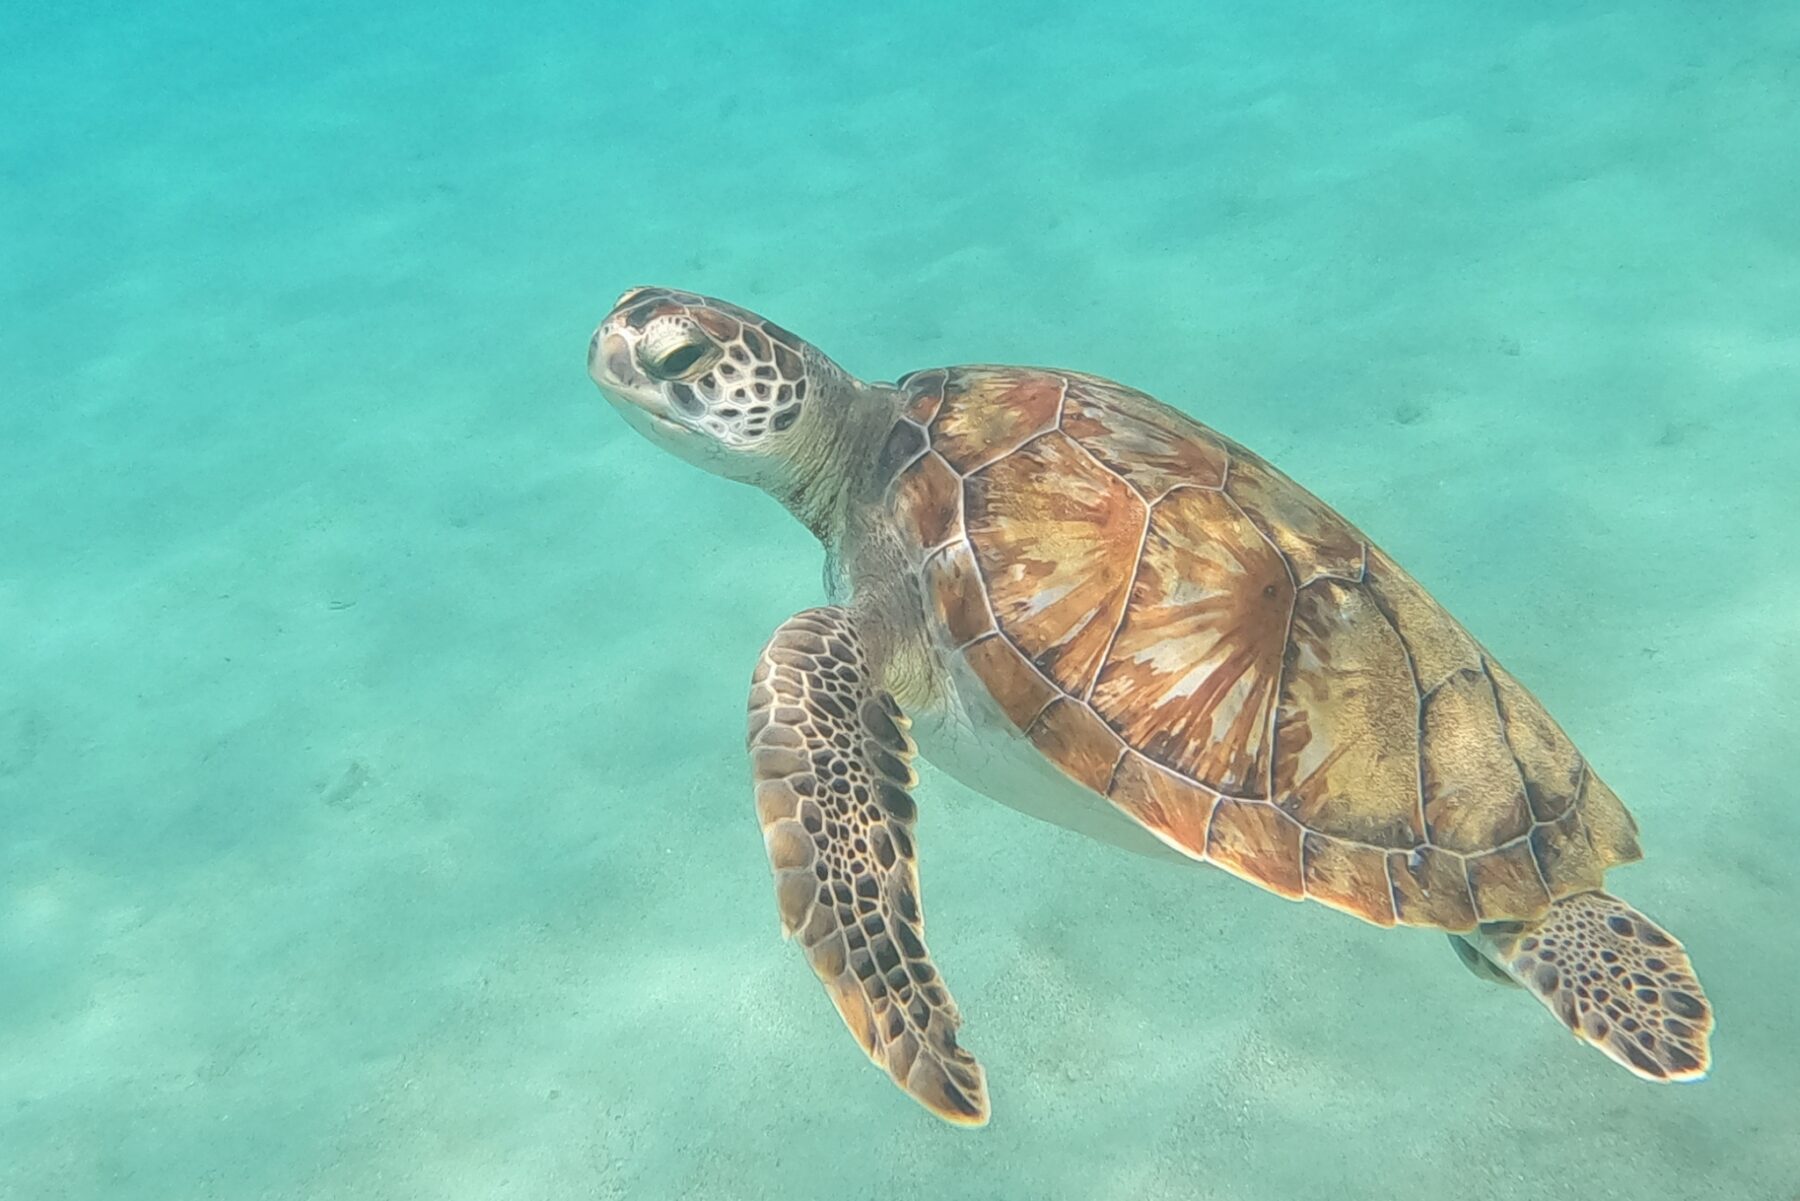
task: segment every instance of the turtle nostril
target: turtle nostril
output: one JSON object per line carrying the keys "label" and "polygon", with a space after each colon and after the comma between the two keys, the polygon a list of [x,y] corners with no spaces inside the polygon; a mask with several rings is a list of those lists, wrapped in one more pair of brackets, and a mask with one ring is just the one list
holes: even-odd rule
{"label": "turtle nostril", "polygon": [[589,350],[589,375],[598,382],[624,383],[636,378],[636,373],[632,366],[630,350],[625,340],[616,333],[609,333],[602,330],[591,340]]}

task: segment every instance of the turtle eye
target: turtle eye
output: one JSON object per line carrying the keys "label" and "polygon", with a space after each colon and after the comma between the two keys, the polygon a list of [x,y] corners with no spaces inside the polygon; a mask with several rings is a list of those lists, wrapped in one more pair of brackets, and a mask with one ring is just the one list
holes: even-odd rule
{"label": "turtle eye", "polygon": [[702,342],[681,342],[645,355],[642,362],[643,369],[648,376],[665,382],[675,380],[690,372],[711,349],[708,345]]}

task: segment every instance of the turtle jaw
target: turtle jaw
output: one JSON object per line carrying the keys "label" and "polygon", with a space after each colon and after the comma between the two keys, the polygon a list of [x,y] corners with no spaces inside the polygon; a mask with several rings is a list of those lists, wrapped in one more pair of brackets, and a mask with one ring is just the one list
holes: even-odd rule
{"label": "turtle jaw", "polygon": [[588,374],[607,398],[617,406],[635,408],[655,416],[666,418],[663,413],[665,402],[659,387],[637,370],[633,362],[629,343],[621,333],[611,328],[615,321],[610,319],[597,328],[590,341],[588,352]]}
{"label": "turtle jaw", "polygon": [[636,428],[660,441],[691,434],[688,428],[673,419],[667,398],[658,383],[641,374],[634,365],[629,344],[621,334],[610,329],[611,320],[596,330],[590,342],[588,354],[588,369],[590,377],[610,403]]}

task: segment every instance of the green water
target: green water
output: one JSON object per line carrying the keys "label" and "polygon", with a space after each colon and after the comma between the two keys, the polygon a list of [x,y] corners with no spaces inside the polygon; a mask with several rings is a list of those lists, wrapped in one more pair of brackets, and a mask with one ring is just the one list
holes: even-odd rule
{"label": "green water", "polygon": [[[1014,1199],[1788,1201],[1800,1194],[1800,882],[1800,618],[1800,10],[1788,3],[1517,4],[1467,13],[1415,5],[599,4],[10,6],[0,23],[0,1198]],[[991,1078],[995,1120],[973,1134],[936,1123],[865,1062],[778,925],[741,754],[747,673],[772,628],[822,597],[819,548],[776,504],[655,452],[606,409],[582,370],[587,335],[618,292],[640,282],[697,289],[764,311],[869,379],[967,360],[1061,364],[1151,390],[1273,459],[1386,545],[1540,696],[1639,817],[1647,857],[1612,883],[1687,941],[1720,1016],[1710,1080],[1651,1087],[1576,1044],[1530,1000],[1468,976],[1434,933],[1380,931],[1203,870],[1141,860],[1024,818],[925,770],[918,832],[933,946]]]}

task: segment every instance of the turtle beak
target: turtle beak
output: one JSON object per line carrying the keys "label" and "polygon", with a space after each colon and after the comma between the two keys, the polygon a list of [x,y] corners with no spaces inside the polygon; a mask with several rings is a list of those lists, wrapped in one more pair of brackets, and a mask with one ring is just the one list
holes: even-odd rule
{"label": "turtle beak", "polygon": [[641,386],[649,382],[640,377],[632,365],[629,347],[624,337],[611,327],[614,323],[610,320],[596,329],[590,341],[588,352],[588,370],[590,377],[604,391],[624,390],[634,385]]}
{"label": "turtle beak", "polygon": [[637,370],[632,350],[631,333],[625,325],[622,314],[616,309],[595,331],[590,340],[588,351],[588,374],[608,400],[635,424],[643,424],[643,419],[648,418],[657,425],[679,428],[669,415],[667,400],[660,385]]}
{"label": "turtle beak", "polygon": [[625,322],[621,304],[593,333],[588,348],[588,374],[611,405],[639,433],[685,457],[690,457],[697,438],[694,429],[677,418],[663,384],[639,371],[633,347],[636,334]]}
{"label": "turtle beak", "polygon": [[628,322],[626,312],[630,299],[637,294],[635,290],[622,296],[595,330],[590,340],[588,350],[588,373],[595,383],[610,396],[616,394],[643,393],[654,391],[653,383],[637,369],[632,351],[633,331]]}

